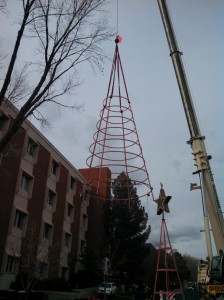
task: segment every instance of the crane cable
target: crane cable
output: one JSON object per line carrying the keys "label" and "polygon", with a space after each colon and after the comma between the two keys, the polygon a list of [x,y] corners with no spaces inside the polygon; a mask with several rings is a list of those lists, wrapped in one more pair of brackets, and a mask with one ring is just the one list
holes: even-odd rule
{"label": "crane cable", "polygon": [[118,0],[117,1],[117,17],[116,15],[117,19],[116,30],[116,35],[118,35],[118,24],[119,26],[118,22],[118,18],[119,14],[118,15],[119,9]]}

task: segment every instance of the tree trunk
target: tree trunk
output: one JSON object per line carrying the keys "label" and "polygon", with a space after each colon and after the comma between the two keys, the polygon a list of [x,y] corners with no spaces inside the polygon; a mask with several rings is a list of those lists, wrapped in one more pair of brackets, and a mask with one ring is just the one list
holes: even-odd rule
{"label": "tree trunk", "polygon": [[23,123],[24,120],[22,116],[18,115],[16,119],[15,119],[13,124],[12,124],[4,135],[0,140],[0,154],[3,153],[4,150],[7,145],[19,129]]}
{"label": "tree trunk", "polygon": [[24,12],[24,17],[20,28],[18,32],[16,41],[9,65],[5,78],[2,88],[0,92],[0,106],[3,101],[4,101],[5,95],[9,86],[10,83],[13,70],[16,60],[22,37],[25,29],[26,23],[30,13],[30,10],[34,2],[32,1],[30,5],[28,4]]}

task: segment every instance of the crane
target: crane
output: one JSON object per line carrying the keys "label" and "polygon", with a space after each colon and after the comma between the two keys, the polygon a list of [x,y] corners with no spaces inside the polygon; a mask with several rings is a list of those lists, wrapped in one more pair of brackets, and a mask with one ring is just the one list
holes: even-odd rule
{"label": "crane", "polygon": [[[211,155],[207,154],[205,143],[205,137],[201,133],[187,79],[182,59],[182,52],[179,50],[174,31],[167,5],[166,0],[157,0],[167,39],[170,52],[170,56],[172,60],[179,89],[180,92],[190,134],[190,138],[188,142],[191,148],[197,170],[192,174],[199,174],[204,202],[204,219],[209,269],[209,273],[210,283],[224,283],[224,259],[223,255],[224,249],[224,221],[222,211],[217,192],[210,164]],[[217,254],[213,256],[212,251],[210,233],[210,225],[211,227]],[[224,293],[224,287],[223,285],[216,289]]]}

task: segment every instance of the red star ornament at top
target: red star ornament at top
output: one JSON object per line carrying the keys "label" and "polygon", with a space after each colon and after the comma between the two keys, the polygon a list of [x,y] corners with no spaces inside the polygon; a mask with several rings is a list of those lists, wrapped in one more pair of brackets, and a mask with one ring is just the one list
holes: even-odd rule
{"label": "red star ornament at top", "polygon": [[168,204],[170,200],[173,197],[169,196],[167,196],[166,197],[165,192],[163,188],[163,184],[161,184],[160,194],[158,199],[157,200],[153,200],[157,203],[158,207],[157,205],[157,215],[159,215],[163,212],[165,211],[166,213],[170,213],[169,207]]}

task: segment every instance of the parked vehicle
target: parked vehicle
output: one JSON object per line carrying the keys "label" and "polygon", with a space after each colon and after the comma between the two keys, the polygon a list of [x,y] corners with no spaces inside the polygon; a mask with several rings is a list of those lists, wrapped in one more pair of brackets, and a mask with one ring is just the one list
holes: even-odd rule
{"label": "parked vehicle", "polygon": [[188,282],[187,285],[186,290],[189,291],[194,291],[195,289],[195,284],[192,282]]}
{"label": "parked vehicle", "polygon": [[150,288],[145,284],[142,284],[138,286],[135,291],[135,298],[139,298],[150,299],[152,295],[152,289]]}
{"label": "parked vehicle", "polygon": [[117,292],[117,285],[116,287],[115,283],[111,282],[103,282],[98,288],[97,293],[103,295],[101,294],[111,295],[115,295]]}

